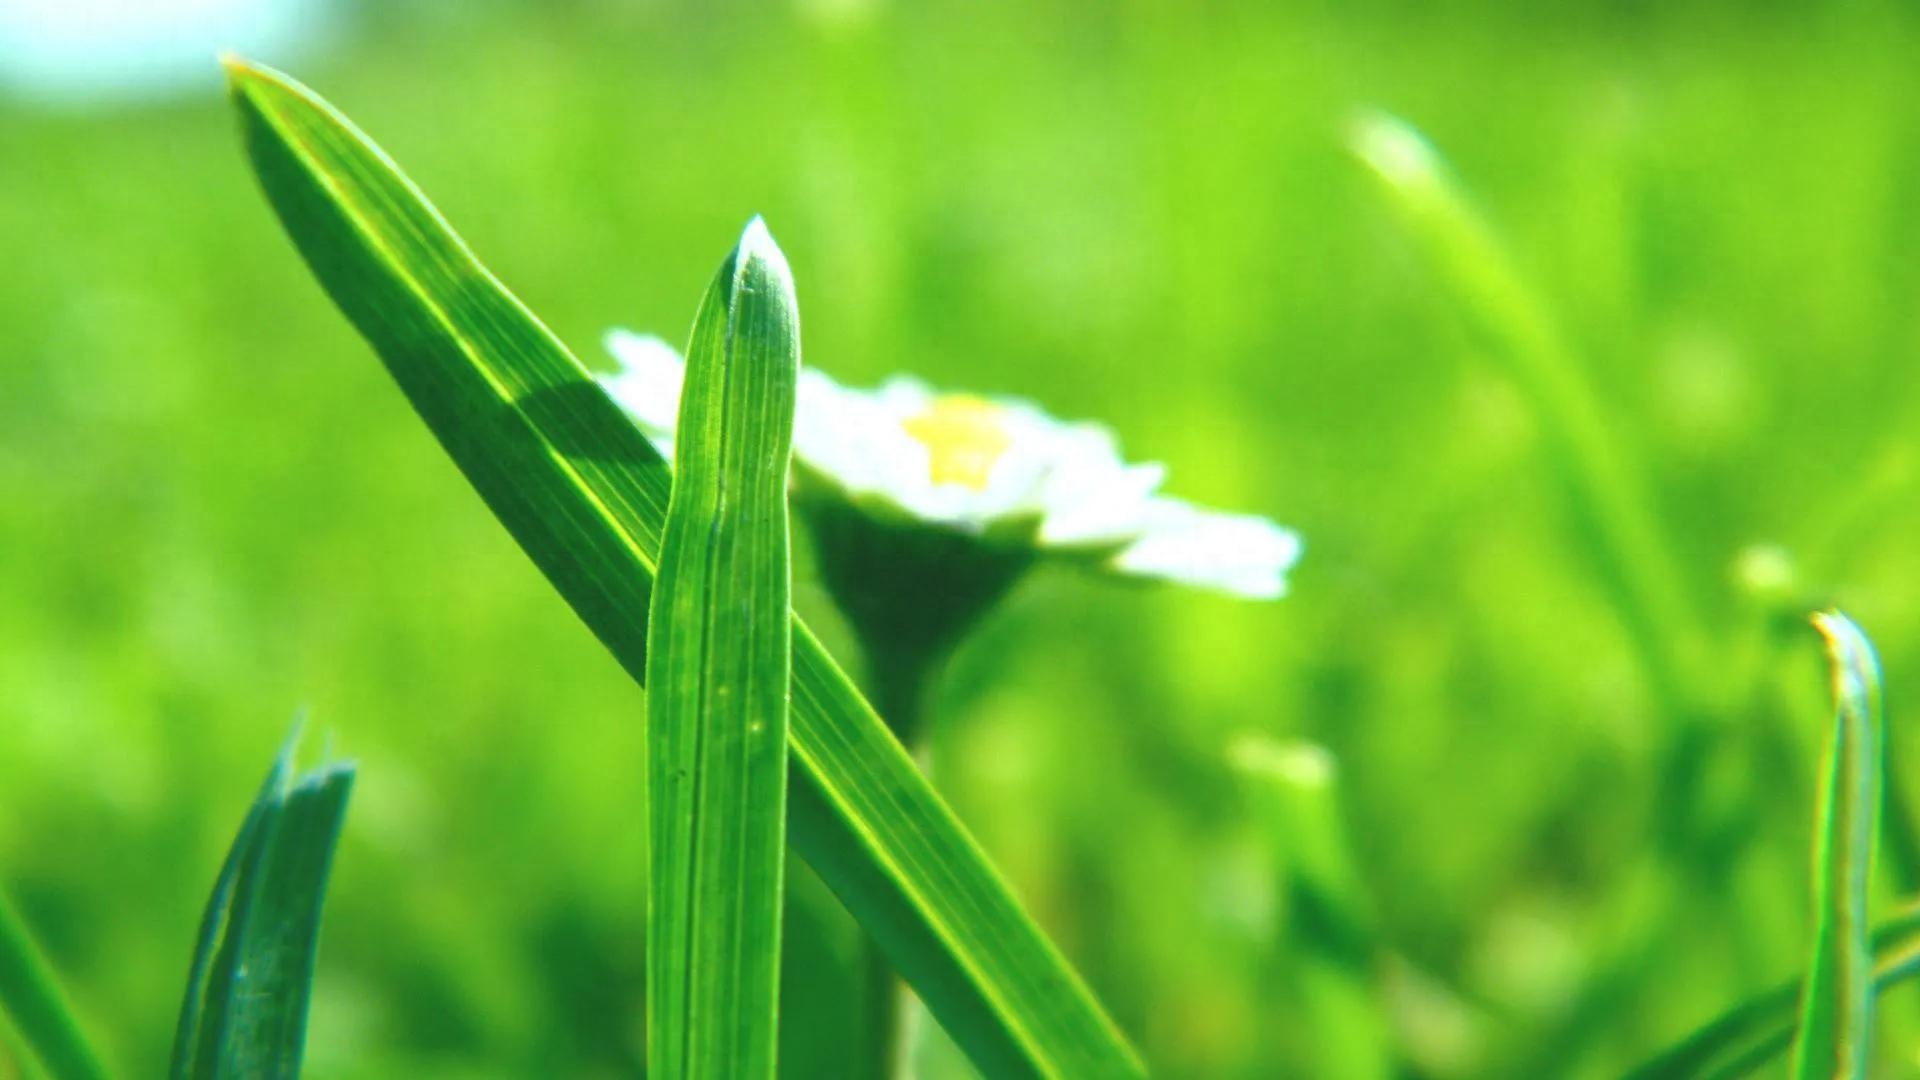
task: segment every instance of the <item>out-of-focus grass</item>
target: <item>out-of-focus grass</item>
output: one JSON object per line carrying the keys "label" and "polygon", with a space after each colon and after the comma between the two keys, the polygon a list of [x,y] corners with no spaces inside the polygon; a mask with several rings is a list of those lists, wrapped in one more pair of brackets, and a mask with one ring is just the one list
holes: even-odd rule
{"label": "out-of-focus grass", "polygon": [[[612,321],[683,336],[715,246],[756,210],[778,228],[801,288],[808,360],[855,384],[904,367],[951,386],[1020,393],[1116,425],[1134,455],[1172,462],[1176,493],[1275,515],[1310,539],[1292,599],[1268,607],[1049,576],[1028,585],[957,664],[942,785],[1148,1055],[1177,1075],[1274,1075],[1314,1059],[1279,969],[1293,961],[1259,832],[1223,777],[1226,740],[1244,728],[1316,739],[1338,755],[1356,857],[1398,964],[1389,986],[1413,1054],[1434,1075],[1496,1075],[1530,1059],[1610,937],[1630,881],[1661,740],[1624,631],[1567,533],[1533,417],[1469,344],[1339,139],[1353,108],[1378,104],[1417,123],[1441,146],[1563,326],[1619,428],[1654,466],[1655,496],[1716,640],[1733,656],[1766,655],[1769,625],[1727,582],[1734,552],[1758,539],[1795,551],[1808,590],[1843,600],[1880,642],[1896,710],[1890,754],[1901,767],[1900,687],[1920,683],[1920,574],[1911,467],[1920,177],[1918,24],[1888,11],[1701,10],[1445,16],[1384,4],[1342,15],[1272,6],[1032,3],[998,10],[939,0],[834,20],[795,6],[562,4],[363,14],[333,55],[300,71],[395,151],[505,280],[585,355]],[[202,891],[263,737],[302,703],[363,765],[334,880],[308,1059],[315,1076],[616,1074],[640,1061],[642,826],[632,794],[642,757],[636,694],[484,511],[305,273],[252,188],[220,98],[111,115],[0,107],[0,826],[0,873],[116,1061],[162,1061]],[[1805,941],[1805,858],[1823,703],[1810,651],[1747,688],[1707,771],[1733,906],[1651,900],[1643,916],[1691,927],[1643,992],[1586,1021],[1603,1035],[1567,1073],[1603,1076],[1795,968]],[[1912,1005],[1891,994],[1882,1043],[1913,1038]],[[842,927],[829,924],[814,968],[832,978]]]}

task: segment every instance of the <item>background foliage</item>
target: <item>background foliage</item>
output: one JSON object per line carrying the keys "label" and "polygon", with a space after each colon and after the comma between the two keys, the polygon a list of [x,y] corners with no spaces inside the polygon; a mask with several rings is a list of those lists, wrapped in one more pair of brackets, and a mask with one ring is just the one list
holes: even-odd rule
{"label": "background foliage", "polygon": [[[1876,638],[1888,671],[1893,767],[1920,782],[1900,703],[1920,678],[1914,389],[1920,150],[1914,17],[1891,5],[1429,11],[1417,5],[813,3],[363,5],[297,70],[396,152],[492,267],[584,357],[614,322],[682,337],[714,259],[749,212],[765,213],[795,265],[811,362],[856,385],[899,369],[1112,422],[1135,456],[1171,462],[1176,494],[1272,514],[1309,538],[1293,598],[1268,607],[1048,573],[1028,583],[959,660],[946,695],[942,787],[1147,1055],[1173,1075],[1302,1075],[1313,1069],[1272,835],[1225,777],[1228,741],[1246,730],[1321,740],[1337,754],[1360,877],[1398,961],[1386,981],[1409,1052],[1428,1075],[1609,1074],[1796,968],[1805,950],[1812,799],[1827,711],[1811,636],[1783,629],[1732,583],[1736,552],[1764,540],[1794,554],[1810,598],[1840,600]],[[290,250],[247,174],[213,72],[204,96],[105,111],[0,103],[0,874],[120,1064],[139,1075],[164,1057],[204,889],[266,754],[301,704],[362,766],[333,881],[309,1051],[311,1076],[625,1075],[641,1057],[640,698],[469,491]],[[1704,781],[1729,839],[1710,890],[1670,895],[1638,875],[1663,762],[1648,688],[1592,563],[1572,541],[1535,417],[1474,346],[1342,140],[1359,106],[1391,108],[1432,135],[1562,323],[1619,428],[1650,463],[1659,509],[1739,690]],[[1566,1008],[1628,923],[1678,928],[1637,990],[1570,1019]],[[848,928],[814,927],[807,999],[832,1002]],[[1920,1007],[1890,994],[1879,1032],[1889,1057],[1910,1063]],[[832,623],[804,568],[795,595],[817,627]],[[831,1005],[789,1062],[832,1045]]]}

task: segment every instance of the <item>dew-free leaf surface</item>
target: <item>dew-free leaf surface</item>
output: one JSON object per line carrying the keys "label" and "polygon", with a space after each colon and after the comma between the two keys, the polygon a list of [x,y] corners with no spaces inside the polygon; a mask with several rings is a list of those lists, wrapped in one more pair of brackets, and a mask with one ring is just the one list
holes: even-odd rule
{"label": "dew-free leaf surface", "polygon": [[328,763],[295,778],[292,771],[293,739],[282,750],[242,824],[214,886],[201,924],[178,1025],[170,1075],[176,1080],[236,1080],[240,1078],[294,1078],[300,1073],[321,918],[332,859],[356,771],[350,763]]}
{"label": "dew-free leaf surface", "polygon": [[[277,73],[235,62],[231,80],[249,154],[269,201],[323,287],[374,348],[420,415],[502,523],[630,675],[644,682],[649,600],[672,481],[666,463],[560,342],[480,264],[436,210],[383,152],[321,99]],[[789,834],[792,843],[874,937],[949,1033],[988,1075],[1121,1076],[1143,1071],[1136,1055],[879,719],[802,623],[794,621]]]}
{"label": "dew-free leaf surface", "polygon": [[677,441],[678,458],[652,602],[647,663],[651,864],[648,942],[649,1076],[772,1078],[775,1074],[786,794],[791,635],[788,477],[799,353],[797,306],[785,258],[757,217],[716,276],[701,306],[689,350]]}

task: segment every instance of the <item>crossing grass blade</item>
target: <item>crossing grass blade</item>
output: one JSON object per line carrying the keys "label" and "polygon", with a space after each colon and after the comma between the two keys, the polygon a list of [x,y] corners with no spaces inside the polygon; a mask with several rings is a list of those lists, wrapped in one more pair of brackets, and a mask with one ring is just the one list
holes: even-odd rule
{"label": "crossing grass blade", "polygon": [[1872,645],[1857,625],[1836,611],[1813,617],[1829,651],[1836,716],[1816,831],[1815,876],[1816,931],[1809,978],[1767,992],[1727,1012],[1631,1072],[1627,1080],[1696,1080],[1747,1075],[1793,1044],[1793,1074],[1797,1079],[1866,1076],[1874,1001],[1878,990],[1920,973],[1920,907],[1912,908],[1868,936],[1867,912],[1885,736],[1880,672]]}
{"label": "crossing grass blade", "polygon": [[1835,610],[1813,617],[1829,651],[1836,715],[1816,830],[1815,873],[1815,939],[1794,1054],[1793,1075],[1799,1080],[1866,1077],[1874,1002],[1872,958],[1867,911],[1874,861],[1884,737],[1881,679],[1874,648],[1857,625]]}
{"label": "crossing grass blade", "polygon": [[0,1013],[10,1020],[19,1040],[54,1080],[99,1080],[109,1075],[88,1039],[44,957],[4,894],[0,894]]}
{"label": "crossing grass blade", "polygon": [[[1751,1074],[1788,1049],[1799,1029],[1799,1005],[1806,991],[1803,979],[1778,986],[1734,1007],[1627,1073],[1623,1080],[1731,1080]],[[1914,906],[1882,925],[1872,936],[1872,984],[1875,995],[1920,974],[1920,906]]]}
{"label": "crossing grass blade", "polygon": [[[232,89],[253,166],[283,225],[325,289],[376,350],[410,401],[485,501],[579,616],[633,677],[644,682],[647,614],[670,487],[669,467],[556,338],[490,274],[392,161],[327,104],[281,75],[236,61],[230,63]],[[984,1073],[997,1076],[1130,1076],[1143,1070],[1133,1051],[879,719],[804,626],[795,620],[790,722],[789,837]]]}
{"label": "crossing grass blade", "polygon": [[690,345],[677,442],[678,460],[652,601],[648,659],[649,793],[652,846],[648,941],[649,1076],[773,1078],[775,1071],[786,793],[791,636],[787,487],[799,353],[797,310],[787,261],[757,217],[720,270],[701,306]]}
{"label": "crossing grass blade", "polygon": [[178,1025],[170,1074],[173,1080],[231,1080],[235,1078],[293,1078],[300,1072],[321,915],[332,858],[356,772],[351,763],[329,763],[296,778],[292,774],[293,738],[276,760],[241,827],[218,876],[201,924]]}

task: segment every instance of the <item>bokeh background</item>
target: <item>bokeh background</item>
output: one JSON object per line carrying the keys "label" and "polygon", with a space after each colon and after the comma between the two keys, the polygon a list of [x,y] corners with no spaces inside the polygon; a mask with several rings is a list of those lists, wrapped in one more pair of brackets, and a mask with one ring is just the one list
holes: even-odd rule
{"label": "bokeh background", "polygon": [[[0,0],[0,876],[127,1076],[160,1071],[200,907],[233,828],[297,710],[363,770],[334,876],[312,1025],[313,1077],[631,1076],[642,1064],[641,697],[493,521],[299,262],[250,180],[219,85],[209,35],[287,67],[339,104],[404,164],[496,271],[592,365],[612,324],[683,336],[707,278],[750,213],[765,213],[796,268],[810,362],[857,386],[899,370],[1112,423],[1134,457],[1169,462],[1175,494],[1274,516],[1308,538],[1291,598],[1265,605],[1039,571],[958,656],[942,695],[941,785],[1040,919],[1166,1076],[1335,1076],[1342,1029],[1309,1020],[1311,925],[1292,916],[1282,836],[1226,760],[1247,733],[1327,746],[1380,955],[1370,980],[1405,1076],[1607,1076],[1796,969],[1808,943],[1807,850],[1827,703],[1802,603],[1838,600],[1877,638],[1889,673],[1895,760],[1920,764],[1902,705],[1920,678],[1915,362],[1920,353],[1920,15],[1898,3],[1489,5],[883,0],[66,5]],[[1358,108],[1389,108],[1431,135],[1572,345],[1619,441],[1643,462],[1659,523],[1705,626],[1718,711],[1696,772],[1708,839],[1664,841],[1670,726],[1546,452],[1545,418],[1477,342],[1344,141]],[[791,928],[789,1072],[829,1077],[849,1035],[851,928],[824,917]],[[1887,1076],[1919,1070],[1920,997],[1888,995],[1880,1037]],[[800,581],[804,610],[845,646],[818,585]]]}

